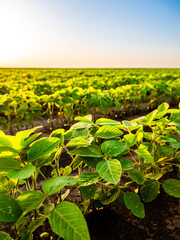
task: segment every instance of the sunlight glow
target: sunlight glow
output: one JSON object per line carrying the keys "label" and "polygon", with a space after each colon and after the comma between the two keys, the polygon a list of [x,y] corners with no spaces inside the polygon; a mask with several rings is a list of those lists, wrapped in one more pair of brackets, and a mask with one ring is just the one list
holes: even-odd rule
{"label": "sunlight glow", "polygon": [[1,33],[0,40],[0,64],[2,65],[12,61],[13,62],[18,61],[24,54],[25,44],[25,40],[21,30],[22,24],[15,14],[14,13],[11,8],[6,9],[5,5],[1,4],[0,13],[0,29]]}

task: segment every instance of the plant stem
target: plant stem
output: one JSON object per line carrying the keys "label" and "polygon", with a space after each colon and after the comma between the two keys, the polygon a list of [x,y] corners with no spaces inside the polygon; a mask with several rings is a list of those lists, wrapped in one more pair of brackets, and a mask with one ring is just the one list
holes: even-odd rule
{"label": "plant stem", "polygon": [[43,173],[42,174],[41,170],[39,170],[40,174],[42,175],[45,180],[47,180],[47,179]]}

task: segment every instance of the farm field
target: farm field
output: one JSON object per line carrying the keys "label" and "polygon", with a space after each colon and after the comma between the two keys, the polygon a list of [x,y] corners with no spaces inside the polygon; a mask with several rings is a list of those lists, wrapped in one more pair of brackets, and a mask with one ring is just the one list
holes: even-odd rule
{"label": "farm field", "polygon": [[95,120],[101,116],[121,119],[120,118],[125,116],[139,113],[143,110],[150,110],[155,108],[166,100],[171,106],[177,106],[180,98],[180,69],[0,69],[0,129],[9,130],[12,135],[14,126],[18,130],[34,126],[34,121],[44,119],[48,121],[53,129],[53,122],[57,119],[60,126],[71,123],[76,116],[92,114]]}
{"label": "farm field", "polygon": [[49,239],[82,240],[118,240],[141,239],[178,239],[178,231],[180,222],[178,205],[180,196],[180,104],[180,69],[0,69],[0,121],[1,125],[0,136],[0,239],[15,240]]}

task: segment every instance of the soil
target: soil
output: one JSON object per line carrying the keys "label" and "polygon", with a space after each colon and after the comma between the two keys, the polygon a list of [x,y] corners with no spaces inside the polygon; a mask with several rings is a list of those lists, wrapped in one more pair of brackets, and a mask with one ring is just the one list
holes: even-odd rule
{"label": "soil", "polygon": [[146,216],[143,220],[136,217],[124,206],[120,208],[113,207],[110,209],[97,211],[90,213],[87,217],[87,221],[91,237],[91,240],[146,240],[158,240],[162,239],[166,240],[179,240],[180,232],[180,200],[172,197],[161,191],[161,194],[153,201],[149,203],[145,203],[145,210]]}

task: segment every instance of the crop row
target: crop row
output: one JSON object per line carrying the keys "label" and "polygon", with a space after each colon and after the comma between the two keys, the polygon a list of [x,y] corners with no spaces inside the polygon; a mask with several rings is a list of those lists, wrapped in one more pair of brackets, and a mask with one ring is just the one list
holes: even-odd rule
{"label": "crop row", "polygon": [[[178,75],[175,78],[174,76],[168,79],[155,81],[156,80],[138,80],[139,77],[135,78],[135,76],[131,77],[133,83],[129,84],[121,85],[122,79],[118,81],[118,77],[112,81],[108,80],[109,84],[106,81],[102,82],[106,87],[105,91],[102,86],[96,85],[93,84],[93,80],[88,79],[85,81],[89,84],[82,86],[82,81],[76,79],[76,82],[81,86],[77,87],[73,87],[74,80],[70,80],[65,83],[61,80],[60,82],[37,81],[33,80],[26,81],[14,79],[12,81],[2,84],[2,86],[9,87],[9,90],[2,90],[1,88],[3,94],[0,95],[0,126],[4,129],[10,129],[10,134],[15,123],[19,131],[24,124],[28,128],[29,125],[33,123],[36,118],[48,118],[53,126],[53,119],[58,118],[63,121],[67,118],[69,122],[73,120],[75,116],[81,115],[85,115],[88,113],[98,116],[98,115],[111,116],[117,114],[131,113],[134,108],[137,112],[141,107],[141,103],[147,103],[147,108],[154,108],[165,100],[177,104],[179,100],[180,92],[180,87]],[[48,94],[44,94],[46,88]],[[56,88],[58,84],[62,87]],[[37,94],[36,88],[40,92]],[[134,83],[137,79],[138,83]],[[48,91],[53,92],[54,93],[48,93]],[[64,83],[65,87],[61,86]]]}

